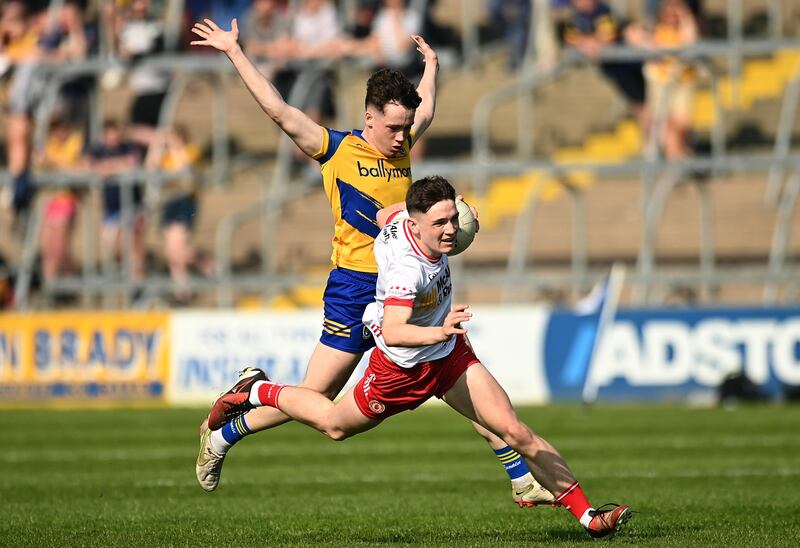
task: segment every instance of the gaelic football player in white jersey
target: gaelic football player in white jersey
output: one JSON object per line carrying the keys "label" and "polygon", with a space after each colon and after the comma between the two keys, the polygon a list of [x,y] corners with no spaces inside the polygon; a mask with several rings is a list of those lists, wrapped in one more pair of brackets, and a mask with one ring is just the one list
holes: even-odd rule
{"label": "gaelic football player in white jersey", "polygon": [[[397,70],[382,69],[375,72],[367,82],[363,130],[339,131],[319,126],[304,113],[286,103],[272,83],[262,75],[245,55],[238,41],[238,24],[234,18],[230,30],[223,30],[213,21],[207,19],[194,25],[192,31],[199,39],[192,42],[196,46],[213,48],[226,54],[261,108],[305,153],[320,163],[324,190],[329,199],[334,220],[332,267],[323,297],[324,313],[322,333],[310,359],[302,385],[333,398],[339,393],[365,353],[374,346],[373,338],[361,322],[365,307],[374,300],[377,271],[373,250],[374,239],[381,231],[375,215],[382,209],[389,210],[393,204],[399,208],[412,181],[409,154],[414,143],[425,131],[434,117],[439,57],[421,36],[411,36],[424,60],[425,69],[417,88]],[[244,437],[286,423],[290,418],[274,409],[260,408],[243,415],[227,415],[201,425],[201,442],[196,464],[197,479],[203,490],[212,491],[218,487],[225,457],[228,451]],[[475,424],[475,429],[489,444],[511,480],[512,501],[521,506],[531,506],[553,499],[535,480],[521,456],[495,436]],[[249,392],[253,382],[267,378],[259,369],[247,368],[227,392]]]}
{"label": "gaelic football player in white jersey", "polygon": [[368,306],[364,314],[364,322],[373,334],[377,344],[363,378],[336,403],[309,389],[262,381],[254,383],[249,393],[233,393],[218,399],[210,416],[265,406],[278,408],[292,418],[316,429],[335,440],[341,440],[373,428],[392,415],[417,407],[432,396],[441,398],[456,411],[494,433],[523,456],[539,482],[556,497],[554,504],[569,510],[593,538],[610,537],[628,521],[632,513],[627,505],[610,505],[597,509],[593,508],[564,460],[555,448],[519,420],[504,390],[478,359],[466,338],[465,324],[472,316],[465,304],[452,305],[452,284],[447,255],[454,248],[458,222],[454,188],[442,177],[429,177],[413,182],[406,196],[406,213],[395,215],[381,231],[375,241],[375,254],[378,266],[376,301]]}

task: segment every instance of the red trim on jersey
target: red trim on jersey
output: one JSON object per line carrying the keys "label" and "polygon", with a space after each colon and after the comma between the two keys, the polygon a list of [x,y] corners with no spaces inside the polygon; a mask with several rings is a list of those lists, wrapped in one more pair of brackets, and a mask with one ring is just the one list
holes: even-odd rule
{"label": "red trim on jersey", "polygon": [[425,258],[434,263],[439,261],[442,257],[436,258],[431,256],[425,253],[417,243],[412,234],[408,225],[407,218],[403,223],[403,227],[406,237],[411,244],[412,250],[417,254]]}
{"label": "red trim on jersey", "polygon": [[391,297],[384,300],[384,306],[402,306],[406,307],[413,308],[414,304],[414,299],[403,299]]}
{"label": "red trim on jersey", "polygon": [[402,212],[402,210],[397,210],[388,217],[385,224],[388,224],[392,222],[392,221],[398,214]]}

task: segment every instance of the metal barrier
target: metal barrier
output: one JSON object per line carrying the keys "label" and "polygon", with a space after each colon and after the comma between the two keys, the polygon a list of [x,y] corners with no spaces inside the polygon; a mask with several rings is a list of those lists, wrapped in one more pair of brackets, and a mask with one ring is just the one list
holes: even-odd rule
{"label": "metal barrier", "polygon": [[[655,270],[655,239],[663,206],[673,189],[683,181],[687,173],[701,169],[712,175],[725,171],[745,167],[749,172],[754,166],[746,156],[733,157],[727,154],[725,143],[725,119],[715,69],[706,60],[713,56],[732,56],[761,55],[785,48],[800,48],[800,40],[758,40],[732,45],[716,42],[701,43],[681,50],[665,51],[650,51],[621,47],[610,47],[602,53],[600,60],[647,60],[668,54],[688,61],[703,61],[710,81],[716,110],[715,124],[711,133],[712,151],[710,159],[694,158],[681,164],[669,163],[654,154],[646,155],[642,161],[627,162],[623,165],[592,164],[558,165],[551,162],[529,162],[527,168],[556,176],[575,170],[609,174],[629,172],[634,165],[641,164],[637,171],[641,178],[644,198],[642,213],[645,224],[635,280],[634,301],[640,304],[650,304]],[[516,80],[488,94],[480,101],[473,114],[473,180],[477,193],[485,192],[490,176],[498,175],[497,162],[491,152],[489,141],[492,113],[499,106],[511,100],[530,104],[523,99],[540,87],[587,61],[582,55],[572,51],[561,64],[543,73],[525,72]],[[792,82],[785,94],[780,125],[776,137],[775,152],[760,169],[771,171],[771,179],[778,180],[786,169],[796,169],[797,155],[790,154],[789,146],[800,86],[798,81],[799,66]],[[795,198],[790,187],[780,207],[775,229],[775,242],[771,251],[769,271],[764,273],[764,281],[769,283],[765,292],[765,300],[774,300],[780,270],[784,265],[793,205]],[[697,184],[700,195],[701,241],[700,266],[703,294],[709,297],[716,276],[711,216],[711,205],[706,184]],[[507,284],[521,277],[526,253],[521,247],[527,247],[527,238],[523,236],[531,222],[533,203],[529,203],[516,221],[515,236],[507,268]],[[517,125],[520,135],[533,126],[534,109],[530,108],[531,119],[518,119]],[[573,243],[572,265],[584,265],[584,250]],[[572,272],[573,289],[585,275],[585,271]],[[517,141],[527,149],[532,139],[528,136]],[[578,208],[575,198],[581,191],[572,189],[573,208]],[[779,183],[772,182],[769,187],[774,190]],[[657,128],[660,124],[657,118],[653,125]]]}
{"label": "metal barrier", "polygon": [[[712,155],[671,164],[658,157],[637,159],[620,164],[555,164],[545,160],[498,159],[492,155],[488,135],[492,111],[505,102],[528,94],[586,61],[578,55],[567,55],[563,61],[545,74],[525,69],[517,80],[485,96],[473,113],[473,157],[469,162],[427,161],[415,165],[415,176],[433,173],[471,178],[477,191],[485,191],[490,176],[524,173],[533,169],[554,176],[569,193],[573,209],[572,273],[555,278],[546,274],[530,277],[528,243],[536,202],[535,195],[526,206],[526,214],[518,216],[511,251],[504,274],[465,274],[465,282],[476,285],[501,282],[509,287],[541,287],[556,283],[569,285],[575,296],[599,273],[590,271],[586,249],[586,233],[583,191],[564,182],[571,171],[589,171],[598,175],[621,174],[641,176],[645,190],[642,208],[645,224],[637,271],[631,278],[637,289],[639,302],[650,302],[653,285],[674,280],[700,283],[707,297],[716,283],[730,279],[757,280],[765,282],[765,302],[775,302],[781,284],[798,283],[786,269],[791,217],[800,189],[800,155],[790,153],[791,119],[800,96],[800,67],[784,97],[782,118],[772,155],[729,155],[725,146],[725,122],[715,70],[707,70],[715,100],[717,126],[712,130]],[[715,263],[711,225],[711,206],[706,185],[698,185],[700,196],[701,236],[700,270],[696,272],[669,272],[655,269],[654,240],[664,202],[680,181],[680,175],[698,169],[714,174],[730,171],[771,172],[770,195],[774,204],[784,172],[792,172],[779,205],[768,267],[737,273],[720,270]],[[266,199],[228,217],[218,225],[215,245],[220,270],[216,279],[190,279],[190,289],[216,289],[218,306],[231,306],[236,289],[260,289],[265,296],[291,285],[292,277],[278,275],[268,236],[284,203],[309,191],[310,184],[286,188],[292,143],[283,137]],[[189,55],[165,55],[143,61],[148,66],[169,71],[175,76],[159,124],[168,126],[189,75],[213,74],[213,180],[224,181],[232,163],[228,156],[225,93],[226,81],[233,69],[223,56]],[[118,279],[105,270],[101,277],[95,272],[91,245],[84,245],[85,258],[82,276],[59,280],[47,290],[81,290],[84,305],[101,293],[106,306],[115,306],[114,293],[128,294],[137,284],[157,294],[170,288],[169,280],[155,277],[139,282],[132,280],[129,262]],[[733,44],[712,41],[679,51],[650,52],[611,46],[601,55],[604,60],[648,59],[665,54],[696,62],[711,56],[742,56],[768,54],[782,48],[800,48],[799,40],[756,40]],[[233,275],[229,251],[234,230],[248,219],[262,218],[262,268],[260,276]],[[19,266],[17,307],[26,309],[42,208],[36,208]],[[51,67],[53,82],[84,74],[98,75],[115,65],[107,61],[96,59],[79,64]],[[72,178],[57,174],[38,178],[46,186],[72,186],[98,190],[101,181],[96,176],[87,181],[84,175]],[[129,196],[130,185],[143,176],[156,187],[169,177],[162,173],[136,172],[122,178],[124,215],[132,214]],[[530,121],[520,120],[518,127],[522,153],[533,149]],[[47,120],[54,96],[52,88],[36,120]],[[311,84],[300,80],[292,93],[299,97],[308,92]],[[91,227],[97,223],[84,223],[84,243],[93,243]],[[129,257],[133,238],[128,230],[124,243]],[[93,117],[102,118],[102,108],[92,110]],[[44,142],[39,128],[36,142]],[[535,106],[530,107],[530,117],[535,117]]]}

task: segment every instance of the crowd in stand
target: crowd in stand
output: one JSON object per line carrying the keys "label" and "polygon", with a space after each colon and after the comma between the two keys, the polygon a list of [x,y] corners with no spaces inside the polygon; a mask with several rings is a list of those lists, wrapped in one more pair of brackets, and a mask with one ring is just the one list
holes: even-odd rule
{"label": "crowd in stand", "polygon": [[[645,62],[599,61],[600,70],[628,101],[635,116],[646,133],[654,133],[654,143],[661,148],[666,159],[678,161],[692,154],[688,139],[691,126],[692,100],[695,83],[695,73],[691,66],[672,57],[663,57]],[[645,20],[637,22],[626,22],[614,16],[608,4],[599,0],[571,0],[571,12],[565,24],[564,39],[566,44],[578,50],[591,59],[597,59],[606,47],[615,44],[625,44],[648,49],[678,49],[694,45],[699,39],[698,21],[701,7],[698,2],[691,3],[681,0],[648,1]]]}
{"label": "crowd in stand", "polygon": [[[160,125],[161,108],[170,82],[170,75],[136,63],[140,60],[165,51],[165,12],[169,0],[68,0],[52,3],[58,9],[48,9],[49,1],[6,0],[0,8],[0,67],[6,99],[6,160],[9,182],[5,187],[5,203],[13,212],[16,227],[24,228],[37,192],[35,172],[96,173],[103,177],[103,252],[109,265],[119,256],[121,225],[133,226],[132,275],[141,280],[146,274],[144,232],[154,195],[158,195],[166,261],[175,284],[177,302],[188,302],[191,296],[184,286],[197,262],[190,235],[197,216],[197,180],[188,174],[159,195],[141,183],[132,185],[133,218],[122,219],[120,176],[133,169],[190,172],[202,158],[184,129]],[[421,33],[436,47],[459,47],[454,31],[437,24],[431,14],[436,1],[421,2],[425,13],[414,12],[408,0],[359,0],[350,23],[342,20],[340,6],[331,0],[185,0],[181,27],[184,34],[176,43],[177,50],[188,50],[190,23],[208,17],[224,24],[237,17],[245,51],[286,97],[300,74],[314,83],[296,105],[322,123],[333,116],[335,84],[328,61],[354,57],[371,66],[388,66],[402,70],[413,80],[421,74],[422,64],[408,35]],[[698,4],[681,0],[641,0],[646,19],[631,24],[615,16],[607,4],[599,0],[550,0],[557,19],[563,21],[562,45],[577,49],[592,61],[610,44],[627,43],[646,48],[674,48],[690,45],[698,39]],[[650,128],[657,107],[668,111],[659,141],[666,157],[677,160],[691,153],[687,144],[694,71],[672,57],[645,63],[599,61],[599,69],[625,97],[643,128]],[[34,151],[34,121],[37,110],[42,106],[49,79],[43,64],[77,62],[90,58],[116,59],[120,66],[97,76],[103,86],[118,85],[123,77],[133,96],[126,121],[106,120],[99,143],[87,142],[88,99],[96,76],[82,76],[61,82],[47,138],[40,150]],[[41,234],[42,274],[45,282],[76,271],[69,247],[81,196],[72,188],[42,193],[45,202]],[[486,0],[487,23],[508,42],[509,70],[518,70],[527,51],[534,0]]]}

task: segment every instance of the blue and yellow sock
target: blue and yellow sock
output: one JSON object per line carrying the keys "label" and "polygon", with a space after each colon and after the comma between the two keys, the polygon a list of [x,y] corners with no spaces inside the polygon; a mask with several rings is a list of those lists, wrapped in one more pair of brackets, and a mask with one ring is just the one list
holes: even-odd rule
{"label": "blue and yellow sock", "polygon": [[244,437],[252,433],[245,420],[245,416],[243,415],[225,424],[220,430],[225,440],[232,445],[239,441]]}
{"label": "blue and yellow sock", "polygon": [[211,439],[212,445],[218,452],[225,452],[233,445],[239,441],[244,437],[252,433],[245,420],[243,415],[223,425],[223,427],[211,433]]}
{"label": "blue and yellow sock", "polygon": [[509,477],[512,481],[520,479],[523,476],[530,473],[530,471],[522,456],[510,447],[507,446],[503,448],[494,450],[495,453],[500,461],[503,465]]}

